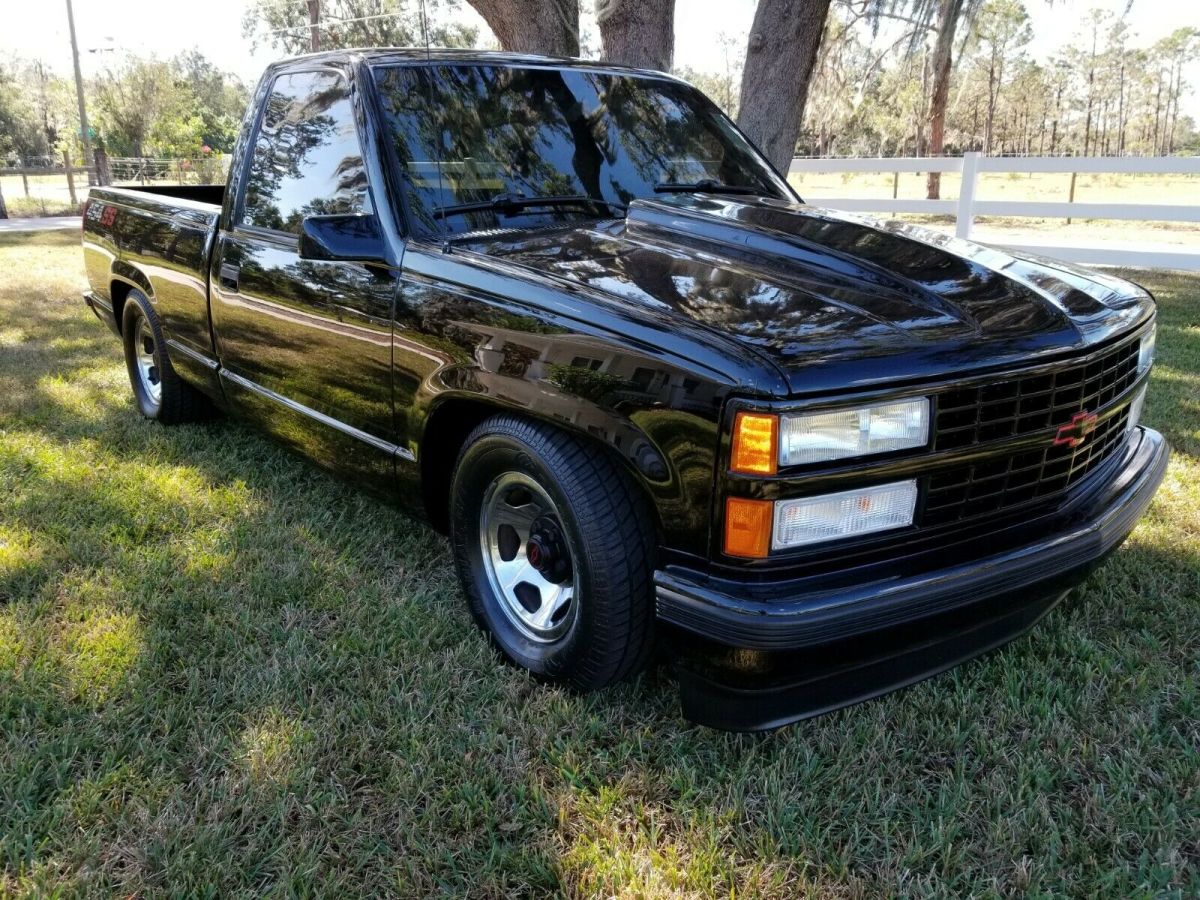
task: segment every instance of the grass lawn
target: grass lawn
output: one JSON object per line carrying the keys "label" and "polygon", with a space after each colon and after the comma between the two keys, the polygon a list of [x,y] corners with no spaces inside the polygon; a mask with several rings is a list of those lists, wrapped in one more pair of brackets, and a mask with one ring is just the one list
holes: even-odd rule
{"label": "grass lawn", "polygon": [[0,235],[0,894],[327,895],[848,896],[937,894],[1197,895],[1200,880],[1200,278],[1134,272],[1161,300],[1160,359],[1145,417],[1173,442],[1175,459],[1151,512],[1122,550],[1029,636],[980,661],[896,695],[765,736],[731,736],[681,721],[674,684],[661,669],[618,689],[585,698],[546,688],[498,662],[469,621],[443,540],[228,420],[167,430],[135,414],[117,340],[85,310],[76,234]]}
{"label": "grass lawn", "polygon": [[[30,188],[27,196],[25,185],[20,175],[0,176],[0,187],[6,202],[9,217],[27,217],[79,215],[79,207],[72,205],[65,175],[48,174],[44,175],[30,175],[25,178]],[[81,205],[87,195],[87,178],[80,174],[76,179],[77,200]]]}

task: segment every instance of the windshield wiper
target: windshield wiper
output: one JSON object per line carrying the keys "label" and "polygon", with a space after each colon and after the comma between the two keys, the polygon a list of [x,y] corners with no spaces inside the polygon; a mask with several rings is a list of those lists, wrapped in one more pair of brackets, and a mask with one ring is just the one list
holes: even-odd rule
{"label": "windshield wiper", "polygon": [[435,217],[440,218],[460,213],[483,210],[491,210],[513,214],[532,207],[573,206],[606,207],[624,212],[626,208],[619,204],[583,195],[570,195],[528,196],[518,193],[501,193],[484,200],[434,207],[432,212]]}
{"label": "windshield wiper", "polygon": [[747,186],[725,184],[712,179],[704,179],[693,182],[661,182],[655,185],[654,190],[659,193],[673,193],[696,192],[749,195],[760,195],[764,192],[759,188]]}

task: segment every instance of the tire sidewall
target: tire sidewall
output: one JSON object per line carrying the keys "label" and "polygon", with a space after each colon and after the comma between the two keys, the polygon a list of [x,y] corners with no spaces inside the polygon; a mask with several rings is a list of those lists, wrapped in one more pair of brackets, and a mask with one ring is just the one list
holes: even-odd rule
{"label": "tire sidewall", "polygon": [[[457,465],[452,490],[451,531],[453,549],[473,617],[486,631],[495,645],[513,662],[544,678],[568,678],[580,661],[581,651],[595,627],[596,605],[595,586],[585,549],[587,544],[573,513],[572,499],[551,470],[533,449],[511,435],[493,433],[484,436],[465,449]],[[579,588],[573,602],[579,604],[571,631],[552,642],[538,642],[525,635],[512,623],[501,607],[503,600],[496,595],[486,572],[479,530],[482,501],[489,485],[504,472],[518,472],[533,478],[550,496],[558,510],[560,522],[570,550]]]}
{"label": "tire sidewall", "polygon": [[156,402],[146,391],[137,368],[137,351],[136,342],[142,319],[147,321],[155,337],[154,360],[160,374],[160,384],[165,373],[163,343],[154,312],[145,295],[137,291],[130,291],[125,302],[122,315],[122,333],[127,369],[135,402],[143,416],[152,419],[158,419],[162,411],[162,399]]}

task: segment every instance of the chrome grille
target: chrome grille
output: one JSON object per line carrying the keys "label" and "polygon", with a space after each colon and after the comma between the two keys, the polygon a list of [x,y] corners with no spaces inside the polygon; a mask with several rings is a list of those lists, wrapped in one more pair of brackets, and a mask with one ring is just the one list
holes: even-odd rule
{"label": "chrome grille", "polygon": [[[1057,371],[1017,376],[987,384],[950,390],[937,395],[933,450],[958,450],[1041,433],[1048,435],[1044,445],[1030,450],[1028,445],[1011,453],[946,468],[926,476],[919,525],[942,525],[1056,499],[1080,482],[1120,449],[1128,424],[1128,408],[1102,414],[1137,383],[1138,341],[1130,341],[1086,363],[1067,364]],[[1073,417],[1084,412],[1102,413],[1092,433],[1076,446],[1055,442],[1053,428],[1070,423]]]}
{"label": "chrome grille", "polygon": [[938,394],[933,447],[934,451],[964,448],[1032,433],[1067,422],[1073,414],[1085,410],[1094,412],[1106,406],[1130,388],[1137,380],[1138,341],[1131,341],[1086,364],[1067,365],[1055,372],[1017,377],[979,386],[951,390]]}

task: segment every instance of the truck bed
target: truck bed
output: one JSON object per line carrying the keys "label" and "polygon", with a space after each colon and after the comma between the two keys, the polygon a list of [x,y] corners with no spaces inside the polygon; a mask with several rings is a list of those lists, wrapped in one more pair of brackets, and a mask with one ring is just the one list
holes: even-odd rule
{"label": "truck bed", "polygon": [[163,198],[180,199],[220,207],[223,201],[225,192],[225,185],[217,184],[205,184],[203,185],[154,185],[140,186],[136,188],[118,188],[121,190],[139,194],[148,194]]}
{"label": "truck bed", "polygon": [[216,360],[209,323],[208,270],[225,188],[216,184],[138,188],[95,187],[91,192],[85,209],[82,243],[94,311],[119,331],[125,302],[130,290],[139,290],[152,300],[161,320],[173,361],[180,367],[196,366],[200,375]]}

